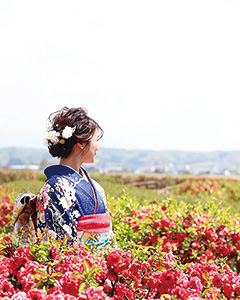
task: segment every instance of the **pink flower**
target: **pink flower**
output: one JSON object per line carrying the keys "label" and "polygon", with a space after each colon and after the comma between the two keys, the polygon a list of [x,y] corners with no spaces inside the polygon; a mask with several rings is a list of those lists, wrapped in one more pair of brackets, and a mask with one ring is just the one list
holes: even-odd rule
{"label": "pink flower", "polygon": [[53,294],[46,296],[47,297],[43,300],[65,300],[65,295],[60,291],[56,291],[54,292],[53,293]]}
{"label": "pink flower", "polygon": [[11,297],[11,300],[27,300],[28,298],[25,292],[22,292],[20,291],[18,292]]}
{"label": "pink flower", "polygon": [[188,288],[193,289],[191,290],[198,292],[196,293],[201,293],[201,292],[203,288],[201,281],[198,277],[192,277],[188,283],[187,283],[185,287]]}
{"label": "pink flower", "polygon": [[217,239],[217,235],[213,227],[208,227],[204,230],[205,238],[211,241],[212,242],[216,241]]}
{"label": "pink flower", "polygon": [[[84,294],[88,297],[85,299],[90,300],[100,300],[107,299],[107,297],[103,291],[101,289],[93,287],[88,287],[90,288],[87,288],[83,294]],[[84,299],[83,297],[82,299]]]}
{"label": "pink flower", "polygon": [[178,287],[180,286],[176,287],[176,288],[172,290],[172,294],[176,296],[180,299],[182,300],[186,300],[190,294],[190,292],[186,289],[182,287]]}

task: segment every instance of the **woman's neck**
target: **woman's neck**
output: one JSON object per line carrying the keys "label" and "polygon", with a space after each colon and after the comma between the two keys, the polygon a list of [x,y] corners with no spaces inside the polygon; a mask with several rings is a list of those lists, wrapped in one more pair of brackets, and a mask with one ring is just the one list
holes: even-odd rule
{"label": "woman's neck", "polygon": [[66,158],[61,157],[59,164],[65,165],[70,167],[74,169],[75,169],[78,173],[80,169],[83,162],[81,152],[80,144],[78,143],[76,143],[73,147],[71,152],[70,155]]}
{"label": "woman's neck", "polygon": [[59,164],[68,166],[74,169],[75,169],[78,173],[81,167],[81,163],[79,161],[69,158],[61,158]]}

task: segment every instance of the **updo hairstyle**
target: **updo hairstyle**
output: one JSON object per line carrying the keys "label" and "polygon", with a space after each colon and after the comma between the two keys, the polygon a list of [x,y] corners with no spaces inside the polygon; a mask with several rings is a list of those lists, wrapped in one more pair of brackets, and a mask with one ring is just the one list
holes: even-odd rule
{"label": "updo hairstyle", "polygon": [[100,132],[100,138],[102,137],[104,132],[97,122],[96,122],[87,115],[88,113],[86,109],[81,107],[77,108],[69,108],[65,106],[62,109],[51,114],[48,119],[48,127],[52,130],[57,132],[61,132],[67,126],[75,129],[71,137],[66,139],[62,139],[63,143],[60,142],[54,143],[47,139],[48,148],[50,153],[53,157],[64,158],[69,156],[75,143],[79,142],[80,143],[87,142],[86,147],[89,143],[94,134],[96,129]]}

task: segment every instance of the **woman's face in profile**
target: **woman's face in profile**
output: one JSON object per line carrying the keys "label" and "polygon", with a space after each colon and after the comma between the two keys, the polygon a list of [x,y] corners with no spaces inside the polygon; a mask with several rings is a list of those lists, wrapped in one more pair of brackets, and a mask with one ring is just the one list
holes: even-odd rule
{"label": "woman's face in profile", "polygon": [[83,158],[83,162],[86,163],[94,163],[95,159],[95,155],[96,155],[99,148],[98,142],[99,140],[99,133],[97,129],[96,129],[92,138],[90,141],[89,145],[86,148],[86,153],[84,153]]}

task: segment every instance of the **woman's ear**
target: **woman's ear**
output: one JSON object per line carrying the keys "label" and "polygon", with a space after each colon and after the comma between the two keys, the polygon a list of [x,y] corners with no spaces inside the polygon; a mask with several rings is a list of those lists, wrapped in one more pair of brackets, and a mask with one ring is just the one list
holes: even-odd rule
{"label": "woman's ear", "polygon": [[77,143],[73,146],[74,151],[81,152],[82,156],[84,153],[84,146],[85,148],[84,144],[86,145],[86,143],[82,143],[79,142]]}
{"label": "woman's ear", "polygon": [[79,154],[77,153],[81,152],[81,145],[78,141],[78,143],[75,143],[72,150],[74,151],[72,152]]}

